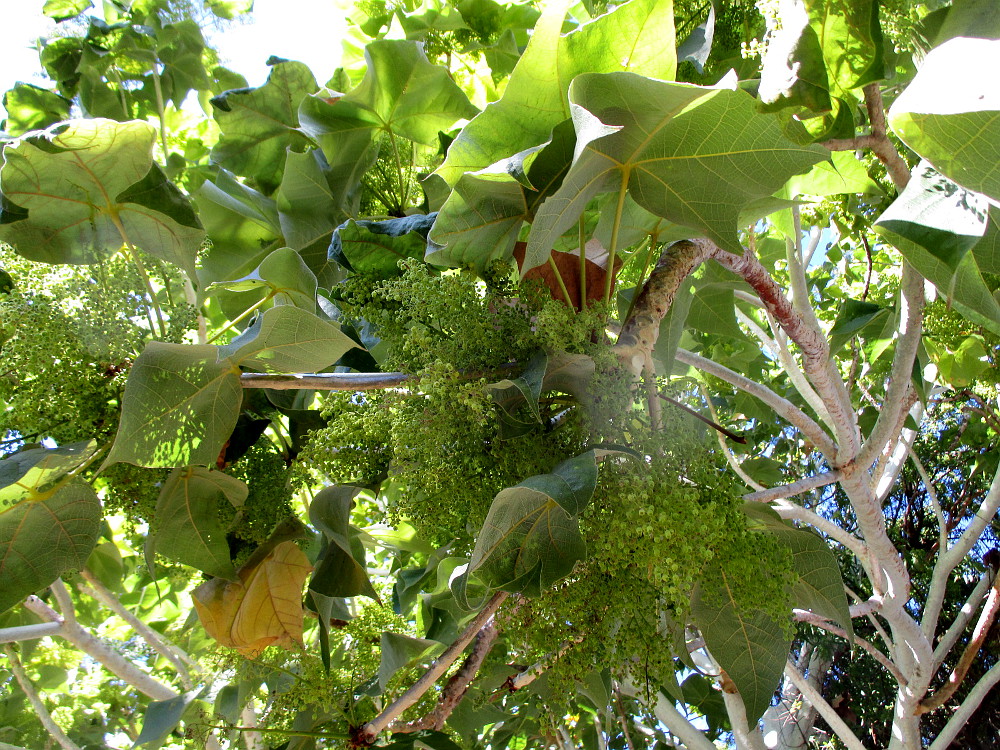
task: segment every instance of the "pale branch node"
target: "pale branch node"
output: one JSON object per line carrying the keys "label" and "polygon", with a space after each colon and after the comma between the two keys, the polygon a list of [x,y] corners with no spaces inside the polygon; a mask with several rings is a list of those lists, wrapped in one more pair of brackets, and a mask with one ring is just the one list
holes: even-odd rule
{"label": "pale branch node", "polygon": [[910,168],[890,140],[887,133],[887,122],[878,83],[867,84],[863,89],[870,122],[870,134],[844,139],[831,139],[820,144],[833,151],[871,150],[885,166],[889,175],[897,189],[903,191],[910,178]]}
{"label": "pale branch node", "polygon": [[63,731],[55,721],[42,700],[24,669],[14,648],[9,645],[4,645],[2,649],[7,658],[9,667],[40,722],[53,739],[65,750],[82,750]]}
{"label": "pale branch node", "polygon": [[835,453],[835,445],[821,427],[796,406],[767,387],[707,358],[678,347],[675,356],[678,361],[704,371],[755,397],[771,408],[780,416],[800,431],[807,440],[826,456],[831,458]]}
{"label": "pale branch node", "polygon": [[482,610],[478,613],[457,638],[413,685],[371,721],[359,728],[354,738],[354,745],[365,746],[373,744],[379,733],[385,729],[408,708],[418,701],[458,658],[467,646],[492,618],[509,594],[502,591],[493,595]]}

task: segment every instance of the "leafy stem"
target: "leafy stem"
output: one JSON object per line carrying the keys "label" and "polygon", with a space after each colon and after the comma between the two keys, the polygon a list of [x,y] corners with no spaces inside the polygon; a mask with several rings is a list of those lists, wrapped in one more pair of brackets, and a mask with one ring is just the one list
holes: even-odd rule
{"label": "leafy stem", "polygon": [[628,184],[628,173],[622,175],[622,180],[617,202],[610,243],[607,271],[605,282],[604,299],[605,305],[609,305],[614,278],[614,269],[621,221]]}
{"label": "leafy stem", "polygon": [[222,329],[209,339],[206,343],[212,344],[228,331],[232,329],[241,322],[251,315],[262,306],[271,300],[274,296],[276,292],[272,291],[265,296],[234,319]]}
{"label": "leafy stem", "polygon": [[154,311],[160,334],[164,338],[168,337],[162,311],[156,298],[156,294],[149,275],[139,255],[137,247],[129,240],[125,227],[116,208],[108,212],[111,221],[118,231],[124,245],[129,251],[130,257],[145,285],[150,302]]}

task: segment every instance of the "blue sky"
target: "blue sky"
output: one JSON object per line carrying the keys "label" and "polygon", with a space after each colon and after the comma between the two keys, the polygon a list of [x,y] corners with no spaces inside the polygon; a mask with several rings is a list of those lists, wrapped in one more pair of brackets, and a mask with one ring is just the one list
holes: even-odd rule
{"label": "blue sky", "polygon": [[[238,24],[223,32],[214,34],[211,41],[219,50],[225,65],[246,76],[251,86],[261,85],[265,81],[268,71],[265,61],[272,55],[299,60],[310,66],[320,81],[326,80],[333,72],[340,60],[342,35],[345,25],[343,8],[351,3],[347,0],[256,0],[251,23]],[[8,0],[0,24],[0,92],[8,91],[18,80],[44,86],[50,84],[40,72],[37,53],[33,48],[38,37],[52,34],[56,25],[41,14],[42,0],[12,2]]]}

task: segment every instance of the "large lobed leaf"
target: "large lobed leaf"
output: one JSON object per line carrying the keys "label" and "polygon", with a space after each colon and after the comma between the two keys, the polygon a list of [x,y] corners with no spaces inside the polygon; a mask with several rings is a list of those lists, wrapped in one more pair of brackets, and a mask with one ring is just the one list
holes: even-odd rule
{"label": "large lobed leaf", "polygon": [[766,710],[783,671],[791,641],[783,631],[782,627],[762,610],[744,611],[737,606],[727,574],[720,568],[697,588],[692,603],[692,619],[700,631],[711,654],[737,687],[746,707],[747,717],[753,727]]}
{"label": "large lobed leaf", "polygon": [[0,211],[0,239],[13,245],[18,253],[30,259],[50,263],[94,263],[103,261],[129,243],[152,255],[175,264],[194,276],[195,257],[205,235],[187,201],[154,164],[152,154],[155,132],[148,123],[95,119],[73,121],[5,148],[0,180],[3,202]]}
{"label": "large lobed leaf", "polygon": [[470,560],[469,569],[490,587],[508,591],[537,594],[571,572],[577,561],[586,557],[586,545],[579,531],[578,516],[588,504],[596,486],[597,474],[596,455],[593,450],[563,462],[550,473],[529,478],[518,485],[502,490],[494,499]]}
{"label": "large lobed leaf", "polygon": [[559,34],[570,2],[550,2],[535,27],[531,40],[516,66],[501,99],[491,104],[465,127],[449,149],[446,162],[436,171],[453,186],[464,173],[482,169],[506,157],[544,142],[554,127],[571,115],[567,94],[570,82],[579,74],[589,72],[629,71],[663,79],[673,79],[676,71],[672,2],[661,0],[632,0],[565,36]]}
{"label": "large lobed leaf", "polygon": [[737,236],[741,212],[780,189],[791,176],[803,172],[829,155],[819,146],[800,146],[785,138],[775,117],[757,113],[753,97],[741,91],[656,81],[629,73],[585,74],[574,80],[570,92],[578,138],[576,157],[559,190],[541,206],[532,227],[525,260],[526,269],[544,263],[554,242],[577,221],[590,199],[601,192],[626,189],[639,206],[654,214],[698,231],[731,252],[742,252]]}
{"label": "large lobed leaf", "polygon": [[196,346],[151,342],[134,363],[126,385],[119,430],[106,463],[124,462],[153,467],[211,466],[215,464],[221,450],[236,424],[243,398],[239,366],[261,367],[272,370],[306,372],[321,370],[331,365],[356,344],[334,324],[292,305],[280,305],[269,309],[231,343],[221,347],[206,345]]}
{"label": "large lobed leaf", "polygon": [[84,482],[73,481],[41,496],[30,496],[0,512],[0,612],[5,611],[30,595],[48,586],[67,571],[82,569],[95,546],[100,533],[102,517],[101,504],[92,487]]}
{"label": "large lobed leaf", "polygon": [[158,553],[168,558],[193,567],[211,576],[236,581],[236,572],[231,560],[225,529],[219,521],[219,504],[225,502],[239,508],[247,497],[248,489],[245,483],[220,471],[211,471],[201,467],[192,466],[174,470],[167,479],[160,492],[146,544],[148,553]]}

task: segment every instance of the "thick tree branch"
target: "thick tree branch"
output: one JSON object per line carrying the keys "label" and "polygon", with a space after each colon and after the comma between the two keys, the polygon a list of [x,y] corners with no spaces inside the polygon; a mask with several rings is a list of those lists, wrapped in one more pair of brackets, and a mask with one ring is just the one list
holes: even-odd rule
{"label": "thick tree branch", "polygon": [[996,585],[997,571],[991,567],[983,573],[973,590],[969,595],[952,624],[940,639],[933,653],[934,666],[935,670],[941,665],[968,625],[980,604]]}
{"label": "thick tree branch", "polygon": [[856,422],[856,415],[842,378],[830,356],[828,341],[824,332],[801,315],[785,295],[783,289],[770,275],[755,255],[748,251],[739,256],[723,251],[712,243],[707,243],[710,256],[724,267],[740,276],[751,286],[782,329],[801,351],[804,371],[826,407],[832,421],[838,445],[834,463],[838,465],[852,461],[860,447],[860,439]]}
{"label": "thick tree branch", "polygon": [[408,708],[418,701],[458,658],[467,646],[486,625],[509,595],[507,592],[497,592],[474,618],[453,643],[416,682],[375,718],[358,729],[352,741],[354,746],[367,746],[372,745],[379,734],[385,729]]}
{"label": "thick tree branch", "polygon": [[854,536],[840,526],[824,518],[813,511],[782,498],[772,501],[772,508],[785,520],[795,520],[810,525],[851,551],[859,560],[864,561],[868,557],[869,553],[864,541]]}
{"label": "thick tree branch", "polygon": [[70,739],[56,723],[36,691],[33,684],[24,669],[13,647],[9,645],[4,645],[2,650],[7,657],[9,666],[32,708],[36,716],[50,736],[65,750],[81,750],[79,746]]}
{"label": "thick tree branch", "polygon": [[243,388],[264,388],[276,390],[296,390],[363,391],[384,389],[401,385],[413,377],[404,373],[311,373],[289,374],[243,373],[240,378]]}
{"label": "thick tree branch", "polygon": [[885,166],[890,177],[898,190],[902,191],[909,181],[910,169],[888,138],[886,116],[878,83],[872,83],[863,88],[871,126],[869,134],[848,139],[835,139],[827,141],[822,144],[831,151],[841,151],[870,149]]}
{"label": "thick tree branch", "polygon": [[188,666],[174,648],[162,636],[133,614],[88,570],[81,570],[81,576],[88,585],[80,588],[91,595],[125,622],[157,652],[171,663],[176,670],[181,682],[186,690],[191,690],[194,686]]}
{"label": "thick tree branch", "polygon": [[494,644],[499,632],[494,621],[490,621],[476,636],[474,646],[460,668],[446,683],[436,707],[424,717],[402,726],[394,725],[393,732],[410,732],[428,729],[441,731],[446,721],[465,695]]}
{"label": "thick tree branch", "polygon": [[4,644],[36,639],[48,636],[52,636],[59,635],[62,628],[62,624],[58,622],[45,622],[21,626],[17,626],[0,629],[0,644]]}
{"label": "thick tree branch", "polygon": [[[62,627],[58,634],[82,651],[93,658],[112,673],[152,699],[160,701],[177,697],[178,693],[141,670],[134,664],[80,625],[75,619],[71,608],[64,608],[62,616],[36,596],[29,596],[25,602],[25,607],[47,621],[61,623]],[[61,594],[57,595],[57,601],[70,598],[63,585]],[[53,588],[54,593],[58,588],[55,584]],[[56,582],[61,587],[61,581]],[[60,601],[61,608],[64,602]]]}
{"label": "thick tree branch", "polygon": [[924,301],[924,280],[907,262],[903,261],[900,289],[900,317],[894,355],[885,396],[881,401],[881,406],[875,426],[864,444],[858,457],[858,462],[868,470],[892,439],[900,434],[907,413],[915,401],[911,383],[914,363],[921,338]]}

